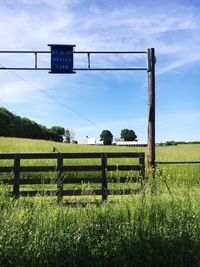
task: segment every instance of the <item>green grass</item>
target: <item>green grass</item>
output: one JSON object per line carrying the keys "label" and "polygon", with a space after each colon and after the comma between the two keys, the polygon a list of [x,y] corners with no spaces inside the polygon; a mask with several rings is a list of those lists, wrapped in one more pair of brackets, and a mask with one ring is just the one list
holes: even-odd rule
{"label": "green grass", "polygon": [[[52,152],[54,146],[61,152],[144,152],[147,157],[147,148],[133,147],[100,146],[92,146],[71,144],[57,143],[49,141],[35,140],[15,138],[8,138],[0,137],[0,152],[3,153],[43,152]],[[200,145],[176,145],[178,146],[160,147],[156,147],[156,161],[196,161],[200,160]],[[200,165],[194,165],[170,166],[164,165],[159,167],[162,171],[162,175],[167,179],[178,185],[188,183],[195,184],[199,184],[200,178]],[[51,160],[26,160],[23,164],[30,165],[43,165],[41,164],[49,165],[56,164],[56,162]],[[74,165],[82,163],[85,164],[99,164],[100,161],[92,159],[88,160],[65,160],[64,163],[68,163]],[[114,164],[116,164],[122,162],[125,164],[130,164],[136,161],[130,159],[118,160],[118,162],[114,159],[113,159],[108,162]],[[0,166],[7,165],[12,165],[14,161],[7,161],[3,160],[5,161],[1,161]],[[93,172],[94,173],[85,173],[84,175],[89,177],[90,176],[96,177],[100,174]],[[48,177],[55,178],[56,173],[49,174],[48,173]],[[111,176],[116,175],[121,175],[119,172],[117,173],[111,173],[107,175]],[[70,176],[76,176],[77,174],[71,172]],[[44,174],[40,174],[41,176]]]}
{"label": "green grass", "polygon": [[[47,197],[23,198],[15,200],[7,196],[7,187],[0,187],[0,267],[15,266],[25,267],[30,266],[141,266],[182,267],[200,266],[200,192],[199,188],[200,174],[200,165],[180,166],[160,166],[157,171],[155,182],[148,179],[141,194],[131,196],[111,197],[109,201],[98,206],[88,205],[83,208],[80,204],[76,208],[68,206],[58,206]],[[46,141],[0,138],[0,152],[52,152],[53,145],[61,152],[134,151],[142,151],[146,152],[146,148],[102,147],[61,144]],[[157,161],[200,161],[200,145],[180,145],[172,147],[156,147]],[[155,194],[151,195],[152,187],[156,188]]]}
{"label": "green grass", "polygon": [[40,140],[36,140],[17,138],[8,138],[0,137],[0,152],[5,153],[3,152],[8,153],[8,152],[12,153],[33,152],[49,152],[47,153],[53,152],[53,147],[56,147],[60,153],[69,152],[99,152],[126,151],[143,151],[143,149],[141,148],[132,148],[128,147],[124,149],[124,147],[119,147],[111,146],[103,146],[85,145],[69,144],[65,143],[61,143],[49,141]]}
{"label": "green grass", "polygon": [[199,203],[200,199],[199,194],[186,190],[181,192],[173,197],[168,194],[163,193],[156,196],[153,196],[148,193],[147,187],[145,193],[125,200],[120,200],[114,203],[105,203],[98,207],[90,205],[83,208],[79,206],[75,208],[52,205],[44,198],[25,199],[13,200],[7,197],[2,193],[0,201],[0,210],[1,214],[0,227],[0,266],[98,266],[199,266],[200,262],[200,210]]}
{"label": "green grass", "polygon": [[[68,152],[147,152],[147,148],[139,147],[127,147],[105,146],[81,145],[73,144],[59,143],[50,141],[36,140],[17,138],[8,138],[0,137],[0,153],[8,153],[39,152],[46,152],[48,153],[53,152],[53,147],[56,147],[61,153]],[[200,159],[200,144],[194,144],[190,145],[183,145],[160,147],[156,147],[156,161],[173,161],[177,160],[184,161],[190,160],[192,161]]]}

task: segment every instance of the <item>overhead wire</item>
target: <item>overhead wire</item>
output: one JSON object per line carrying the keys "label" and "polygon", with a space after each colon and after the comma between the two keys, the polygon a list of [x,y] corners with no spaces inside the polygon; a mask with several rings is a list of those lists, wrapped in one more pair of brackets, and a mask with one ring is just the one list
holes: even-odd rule
{"label": "overhead wire", "polygon": [[6,100],[3,100],[0,96],[0,102],[4,104],[6,106],[11,110],[12,108],[4,101]]}
{"label": "overhead wire", "polygon": [[[26,83],[30,85],[32,87],[38,90],[45,95],[55,102],[59,104],[65,108],[69,110],[73,113],[90,123],[92,125],[101,130],[102,130],[102,128],[91,120],[89,119],[84,115],[77,111],[73,109],[72,108],[48,93],[41,88],[42,87],[37,86],[23,77],[17,73],[11,70],[8,71],[10,72],[17,77],[22,80]],[[4,68],[6,67],[1,64],[0,65],[0,66]]]}
{"label": "overhead wire", "polygon": [[[48,93],[38,86],[37,86],[23,77],[17,73],[11,70],[8,71],[11,73],[28,84],[32,87],[38,90],[45,95],[55,102],[59,104],[65,108],[88,122],[92,125],[101,130],[102,130],[102,128],[91,120],[87,118],[87,117],[83,115],[79,112],[73,109],[69,106],[65,104],[61,101],[57,99]],[[49,144],[51,147],[52,150],[53,148],[52,152],[58,152],[58,151],[55,147],[55,146],[52,147],[53,146]],[[10,109],[9,105],[4,101],[0,98],[2,102],[3,103]],[[6,67],[4,66],[3,66],[0,62],[0,66],[4,68]],[[45,140],[49,143],[51,141],[49,140]]]}

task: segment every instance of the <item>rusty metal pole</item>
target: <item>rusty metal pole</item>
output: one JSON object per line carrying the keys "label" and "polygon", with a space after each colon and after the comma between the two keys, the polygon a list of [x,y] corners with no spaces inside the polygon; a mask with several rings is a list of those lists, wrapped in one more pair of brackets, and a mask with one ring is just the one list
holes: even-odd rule
{"label": "rusty metal pole", "polygon": [[156,61],[155,54],[155,49],[150,47],[147,51],[148,69],[147,68],[148,80],[148,167],[149,173],[153,174],[153,178],[154,177],[155,163],[155,65]]}

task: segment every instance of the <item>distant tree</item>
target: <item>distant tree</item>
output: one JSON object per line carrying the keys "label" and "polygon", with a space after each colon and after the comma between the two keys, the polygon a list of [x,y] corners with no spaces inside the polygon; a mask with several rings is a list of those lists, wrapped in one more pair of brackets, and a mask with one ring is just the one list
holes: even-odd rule
{"label": "distant tree", "polygon": [[75,134],[74,135],[74,131],[71,129],[67,128],[67,130],[66,128],[64,134],[65,142],[68,143],[72,142],[73,139]]}
{"label": "distant tree", "polygon": [[178,144],[174,141],[166,141],[165,144],[167,146],[176,146]]}
{"label": "distant tree", "polygon": [[58,126],[53,126],[50,128],[51,132],[52,132],[61,136],[64,135],[65,131],[66,130],[62,127]]}
{"label": "distant tree", "polygon": [[52,140],[61,142],[63,141],[63,137],[65,133],[65,129],[62,127],[58,126],[54,126],[49,129],[49,130],[51,137]]}
{"label": "distant tree", "polygon": [[121,139],[124,139],[124,141],[137,141],[137,137],[134,131],[132,130],[127,129],[123,129],[122,131],[121,129]]}
{"label": "distant tree", "polygon": [[45,130],[43,127],[35,122],[28,119],[27,118],[23,118],[17,117],[18,118],[18,122],[16,123],[15,121],[15,127],[16,129],[15,136],[27,138],[38,139],[43,139],[45,138],[45,134],[44,130]]}
{"label": "distant tree", "polygon": [[100,140],[104,142],[102,143],[105,145],[111,145],[113,140],[113,136],[111,132],[108,130],[103,130],[100,135]]}
{"label": "distant tree", "polygon": [[11,137],[20,137],[25,138],[40,139],[51,140],[59,142],[63,142],[63,136],[65,132],[65,128],[58,126],[54,126],[49,129],[44,126],[37,123],[27,118],[23,118],[19,116],[17,116],[11,113],[11,112],[4,108],[0,107],[0,136]]}
{"label": "distant tree", "polygon": [[6,136],[10,137],[15,135],[12,134],[15,132],[14,122],[15,120],[15,115],[11,113],[11,112],[4,108],[0,108],[0,136]]}

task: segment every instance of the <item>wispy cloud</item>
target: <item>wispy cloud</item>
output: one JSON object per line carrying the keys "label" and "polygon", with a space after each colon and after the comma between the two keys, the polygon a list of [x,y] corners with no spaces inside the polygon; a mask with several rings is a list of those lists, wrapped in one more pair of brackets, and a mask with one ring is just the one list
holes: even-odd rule
{"label": "wispy cloud", "polygon": [[[102,6],[90,6],[89,2],[83,2],[88,8],[81,11],[77,6],[78,1],[70,1],[66,0],[54,1],[45,0],[39,1],[24,0],[24,3],[29,3],[21,9],[13,10],[3,5],[1,11],[1,17],[0,22],[2,27],[0,31],[1,41],[1,47],[20,48],[28,48],[41,47],[50,42],[62,42],[66,43],[73,42],[78,45],[77,49],[106,49],[139,50],[154,46],[157,50],[158,56],[173,54],[173,58],[170,58],[170,62],[165,57],[165,65],[171,65],[174,69],[177,59],[182,65],[186,64],[184,60],[181,61],[181,53],[185,58],[186,52],[189,58],[199,49],[199,21],[200,19],[199,10],[191,7],[175,4],[170,6],[165,5],[159,6],[153,9],[147,9],[143,6],[130,5],[119,8],[107,9]],[[36,9],[34,13],[29,4],[39,5],[39,2],[45,3],[49,8]],[[64,9],[59,9],[60,5]],[[165,68],[168,66],[161,66]]]}
{"label": "wispy cloud", "polygon": [[16,103],[21,102],[19,103],[23,102],[26,97],[31,93],[31,89],[29,87],[27,91],[27,86],[24,86],[23,82],[21,81],[16,81],[12,82],[4,83],[3,87],[2,85],[1,88],[1,98],[4,99],[5,102],[9,104],[12,103]]}
{"label": "wispy cloud", "polygon": [[185,57],[180,59],[177,58],[176,61],[170,62],[165,66],[157,70],[156,73],[158,75],[165,74],[163,73],[169,72],[182,73],[176,70],[178,70],[183,66],[194,63],[200,61],[200,50],[198,54],[198,52],[192,53],[194,54],[185,55]]}
{"label": "wispy cloud", "polygon": [[[123,6],[116,3],[120,1],[110,1],[104,6],[101,1],[59,0],[22,0],[6,1],[0,0],[1,5],[0,14],[0,50],[48,50],[47,44],[52,43],[77,44],[76,50],[144,50],[149,47],[156,47],[157,62],[156,66],[157,72],[161,77],[168,72],[180,73],[185,66],[195,64],[200,61],[200,6],[194,7],[190,1],[184,3],[168,1],[164,3],[160,1],[155,5],[150,5],[148,0],[142,5],[140,0],[137,5],[132,1],[128,1]],[[47,101],[38,94],[38,86],[33,86],[29,85],[18,77],[8,73],[0,76],[1,82],[0,98],[6,103],[11,104],[18,104],[28,102],[27,106],[32,105],[32,99],[41,103],[41,100]],[[22,76],[29,81],[37,85],[44,90],[48,91],[55,87],[54,95],[65,100],[71,96],[72,92],[76,92],[80,102],[79,92],[80,84],[84,83],[84,79],[79,73],[79,80],[69,76],[67,80],[63,77],[53,77],[46,72],[37,73],[31,73],[23,73]],[[124,66],[139,64],[141,57],[134,61],[131,57],[121,56],[118,60],[112,57],[108,58],[95,59],[93,62],[101,66],[112,66],[121,62]],[[124,128],[131,124],[141,126],[143,121],[120,121],[112,119],[113,121],[98,124],[102,129],[106,128],[116,130],[120,128]],[[20,58],[12,56],[12,58],[0,54],[0,64],[17,64],[28,65],[30,58],[25,57]],[[80,128],[76,127],[75,131],[82,133],[94,129],[93,127],[85,128]],[[186,120],[198,119],[199,114],[187,115]],[[96,73],[96,82],[107,78],[101,74]],[[86,64],[86,56],[83,63],[83,58],[77,60],[76,64]],[[41,64],[48,65],[49,58],[43,58]],[[123,74],[117,74],[114,78],[123,79]],[[53,105],[49,105],[52,113],[55,108]],[[184,116],[176,118],[184,121]],[[88,91],[94,90],[91,85]],[[95,99],[92,107],[95,109]],[[71,101],[70,106],[74,107]],[[40,111],[45,115],[44,110]]]}

